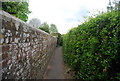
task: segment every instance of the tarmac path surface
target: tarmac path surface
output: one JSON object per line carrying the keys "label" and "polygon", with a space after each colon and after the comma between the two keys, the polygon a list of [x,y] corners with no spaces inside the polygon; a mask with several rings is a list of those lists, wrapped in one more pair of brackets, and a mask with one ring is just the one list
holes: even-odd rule
{"label": "tarmac path surface", "polygon": [[65,71],[64,66],[63,56],[62,51],[62,47],[58,47],[57,49],[56,47],[55,53],[51,58],[49,63],[48,64],[45,75],[44,74],[44,79],[65,79],[65,75],[64,74]]}

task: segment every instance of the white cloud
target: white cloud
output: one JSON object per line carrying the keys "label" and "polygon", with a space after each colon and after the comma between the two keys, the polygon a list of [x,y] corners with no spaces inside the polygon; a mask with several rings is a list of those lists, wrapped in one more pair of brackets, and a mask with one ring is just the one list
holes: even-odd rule
{"label": "white cloud", "polygon": [[62,34],[67,32],[67,31],[73,27],[75,27],[79,24],[81,23],[79,22],[84,20],[84,19],[83,15],[84,16],[90,15],[88,13],[88,11],[92,11],[93,9],[97,10],[96,9],[100,10],[102,9],[106,9],[106,5],[107,5],[109,0],[29,0],[29,8],[32,12],[29,16],[29,21],[32,18],[39,18],[42,22],[46,22],[45,21],[49,23],[50,24],[52,23],[56,24],[58,29],[61,34],[62,32]]}

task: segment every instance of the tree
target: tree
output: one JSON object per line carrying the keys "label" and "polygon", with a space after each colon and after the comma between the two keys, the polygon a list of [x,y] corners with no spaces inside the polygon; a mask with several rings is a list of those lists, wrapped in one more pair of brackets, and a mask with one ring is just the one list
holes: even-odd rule
{"label": "tree", "polygon": [[54,33],[59,31],[58,30],[55,24],[51,24],[50,27],[49,31],[50,29],[50,33]]}
{"label": "tree", "polygon": [[45,23],[42,23],[40,27],[38,28],[48,33],[50,33],[49,30],[49,24],[48,26],[47,22],[43,22]]}
{"label": "tree", "polygon": [[107,7],[107,10],[110,11],[114,8],[113,7],[110,0],[109,1],[109,3]]}
{"label": "tree", "polygon": [[118,10],[119,12],[120,8],[120,1],[114,1],[115,6],[115,10]]}
{"label": "tree", "polygon": [[[109,0],[109,5],[108,3],[107,10],[110,11],[115,10],[119,11],[120,9],[120,1],[116,1],[116,0],[112,2]],[[113,4],[112,5],[112,3],[113,3]]]}
{"label": "tree", "polygon": [[14,16],[15,16],[20,19],[26,22],[28,20],[28,16],[27,15],[32,12],[29,11],[28,5],[29,7],[28,2],[2,2],[2,10],[3,10]]}
{"label": "tree", "polygon": [[32,19],[28,22],[31,26],[38,28],[39,26],[40,28],[41,22],[39,19],[36,18],[34,18]]}

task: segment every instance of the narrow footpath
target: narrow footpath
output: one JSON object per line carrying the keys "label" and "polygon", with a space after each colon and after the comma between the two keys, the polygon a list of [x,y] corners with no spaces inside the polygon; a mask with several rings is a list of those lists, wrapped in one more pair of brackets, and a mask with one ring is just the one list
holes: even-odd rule
{"label": "narrow footpath", "polygon": [[46,72],[44,76],[44,79],[65,79],[64,72],[65,72],[64,65],[63,57],[62,52],[62,47],[58,47],[57,49],[56,47],[55,53],[51,58],[49,64],[48,64]]}

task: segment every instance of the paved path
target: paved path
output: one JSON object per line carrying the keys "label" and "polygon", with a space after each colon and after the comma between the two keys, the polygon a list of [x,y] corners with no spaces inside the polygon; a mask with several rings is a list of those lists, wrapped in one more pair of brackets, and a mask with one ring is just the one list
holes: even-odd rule
{"label": "paved path", "polygon": [[56,47],[55,53],[51,58],[51,59],[47,67],[46,73],[45,74],[44,79],[65,79],[64,74],[64,65],[62,53],[62,47],[58,47],[57,49]]}

